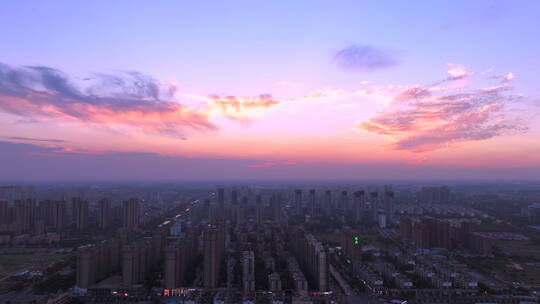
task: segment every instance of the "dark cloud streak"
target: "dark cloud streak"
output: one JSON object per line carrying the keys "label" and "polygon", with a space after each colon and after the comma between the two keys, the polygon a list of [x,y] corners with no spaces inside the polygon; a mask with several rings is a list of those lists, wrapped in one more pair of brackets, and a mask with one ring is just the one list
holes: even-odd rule
{"label": "dark cloud streak", "polygon": [[59,139],[45,139],[33,138],[25,137],[9,136],[11,137],[7,137],[7,139],[12,140],[28,141],[41,142],[59,143],[63,143],[67,141]]}

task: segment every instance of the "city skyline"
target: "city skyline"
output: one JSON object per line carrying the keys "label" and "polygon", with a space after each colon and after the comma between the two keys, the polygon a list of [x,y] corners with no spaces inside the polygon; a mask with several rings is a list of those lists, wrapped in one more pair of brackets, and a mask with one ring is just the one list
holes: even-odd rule
{"label": "city skyline", "polygon": [[537,2],[462,1],[450,4],[425,2],[381,4],[374,2],[308,2],[255,4],[244,1],[229,3],[203,3],[137,2],[133,5],[120,1],[108,4],[57,2],[8,2],[0,14],[0,26],[10,29],[0,39],[0,67],[0,167],[0,181],[49,180],[92,180],[347,179],[540,179],[540,124],[534,119],[540,112],[540,92],[535,78],[540,62],[535,59],[540,43],[531,37],[539,36],[540,23],[533,16],[540,6]]}
{"label": "city skyline", "polygon": [[[272,182],[215,186],[210,183],[106,184],[0,186],[0,244],[4,263],[0,273],[4,281],[0,294],[0,302],[11,303],[50,302],[55,304],[132,302],[137,303],[260,303],[285,304],[326,303],[471,303],[538,303],[540,211],[538,182],[467,182],[446,184],[430,180],[404,184],[374,184],[370,182],[340,183],[300,183]],[[511,264],[517,271],[508,271]]]}

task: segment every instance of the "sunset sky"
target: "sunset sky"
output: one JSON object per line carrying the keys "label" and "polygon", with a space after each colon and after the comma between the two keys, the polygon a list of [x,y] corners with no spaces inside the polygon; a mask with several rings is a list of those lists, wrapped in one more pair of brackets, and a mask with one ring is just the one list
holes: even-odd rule
{"label": "sunset sky", "polygon": [[352,1],[4,1],[0,16],[0,181],[41,180],[278,179],[540,179],[540,32],[540,1]]}

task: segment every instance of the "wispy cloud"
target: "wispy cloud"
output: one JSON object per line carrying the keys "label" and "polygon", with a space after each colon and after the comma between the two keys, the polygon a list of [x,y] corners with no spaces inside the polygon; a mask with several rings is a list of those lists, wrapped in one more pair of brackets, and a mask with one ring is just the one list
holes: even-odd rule
{"label": "wispy cloud", "polygon": [[293,161],[285,161],[281,163],[284,165],[297,165],[297,162]]}
{"label": "wispy cloud", "polygon": [[281,162],[266,162],[253,164],[249,164],[248,167],[251,168],[259,168],[270,167],[280,165],[290,166],[297,165],[298,163],[294,161],[283,161]]}
{"label": "wispy cloud", "polygon": [[299,84],[294,82],[288,81],[278,81],[277,84],[282,86],[293,87],[297,87],[301,85]]}
{"label": "wispy cloud", "polygon": [[101,155],[106,154],[111,152],[101,151],[91,151],[86,149],[82,149],[70,147],[59,147],[54,150],[51,152],[55,153],[67,155]]}
{"label": "wispy cloud", "polygon": [[512,81],[510,80],[514,79],[514,74],[510,72],[511,73],[503,73],[492,76],[493,79],[497,79],[501,81],[502,83],[506,83]]}
{"label": "wispy cloud", "polygon": [[[510,131],[523,131],[527,129],[514,119],[505,117],[505,105],[521,97],[507,93],[513,88],[505,85],[482,88],[443,88],[431,86],[425,87],[416,86],[402,88],[383,112],[365,121],[359,122],[354,129],[382,135],[389,136],[393,141],[390,147],[397,150],[405,150],[415,152],[423,152],[442,148],[454,144],[489,139]],[[452,65],[448,81],[459,80],[473,75],[462,66],[458,65]]]}
{"label": "wispy cloud", "polygon": [[224,116],[230,119],[242,121],[249,121],[252,117],[257,116],[257,112],[260,110],[264,111],[273,106],[279,104],[279,101],[266,94],[267,95],[262,95],[252,98],[245,98],[233,96],[224,96],[226,97],[215,96],[211,97],[211,102],[209,105],[209,111],[212,113],[216,113]]}
{"label": "wispy cloud", "polygon": [[464,66],[454,63],[447,63],[448,71],[447,69],[448,76],[447,80],[459,80],[474,75],[474,73],[467,70]]}
{"label": "wispy cloud", "polygon": [[265,163],[251,164],[247,166],[250,168],[259,168],[268,167],[276,165],[276,163],[274,162],[263,162]]}
{"label": "wispy cloud", "polygon": [[36,142],[40,142],[59,143],[64,143],[65,141],[66,140],[56,139],[44,139],[38,138],[22,137],[14,136],[10,136],[6,138],[9,140],[22,141]]}
{"label": "wispy cloud", "polygon": [[366,45],[351,45],[336,52],[334,56],[334,60],[339,67],[345,70],[363,72],[370,72],[391,67],[397,65],[398,61],[390,51],[380,49]]}

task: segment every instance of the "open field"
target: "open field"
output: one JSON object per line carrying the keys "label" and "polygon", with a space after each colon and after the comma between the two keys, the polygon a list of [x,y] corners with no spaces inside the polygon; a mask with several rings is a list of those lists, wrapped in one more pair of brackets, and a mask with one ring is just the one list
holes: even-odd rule
{"label": "open field", "polygon": [[39,253],[35,254],[4,254],[0,255],[0,278],[4,278],[6,276],[12,275],[17,272],[24,270],[28,270],[32,271],[35,270],[40,271],[46,269],[48,265],[49,265],[66,257],[66,255],[58,254],[44,254]]}
{"label": "open field", "polygon": [[517,257],[535,259],[540,261],[540,244],[534,241],[523,241],[501,240],[495,241],[495,246],[506,252],[508,252]]}
{"label": "open field", "polygon": [[[496,240],[494,245],[501,250],[512,255],[508,257],[486,258],[469,258],[463,260],[472,268],[478,270],[484,273],[492,275],[498,280],[510,286],[519,287],[525,287],[540,288],[540,246],[534,241]],[[516,285],[519,281],[523,284]]]}

